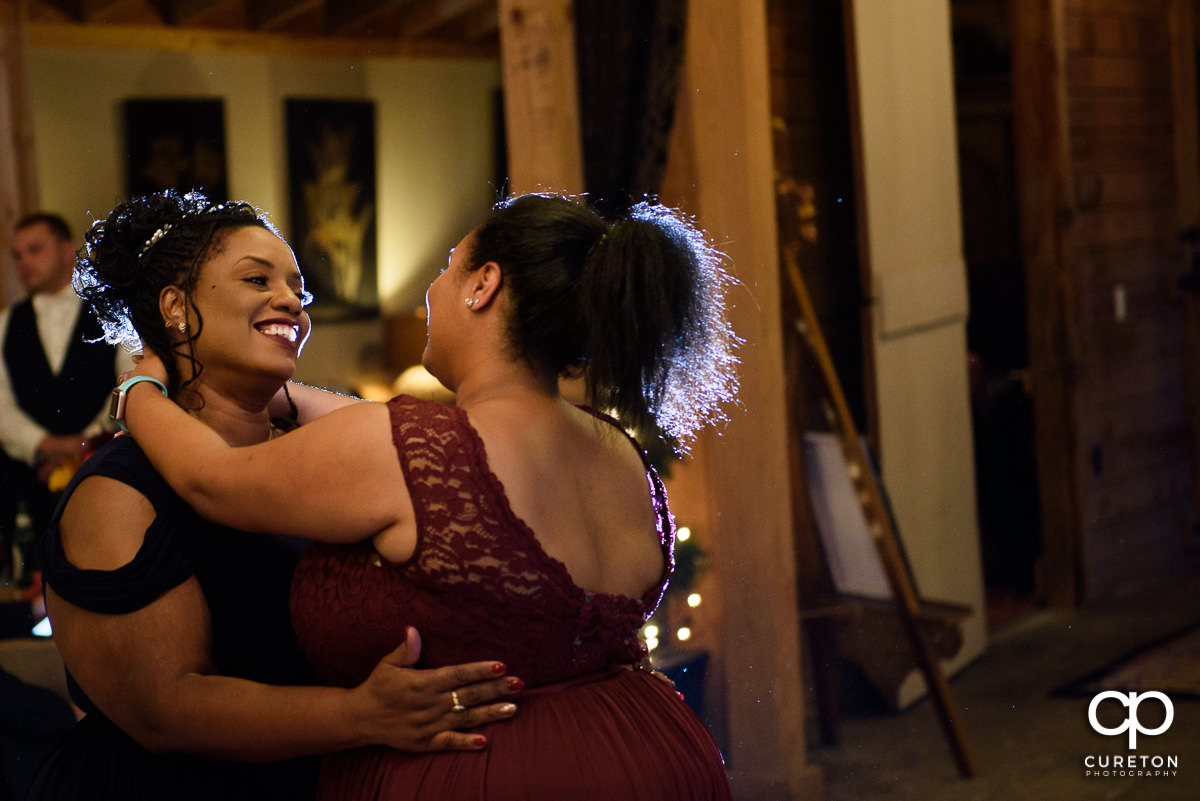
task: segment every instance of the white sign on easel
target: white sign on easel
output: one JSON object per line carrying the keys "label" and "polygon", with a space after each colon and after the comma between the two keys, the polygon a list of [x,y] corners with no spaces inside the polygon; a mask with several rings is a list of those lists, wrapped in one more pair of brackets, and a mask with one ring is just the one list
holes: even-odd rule
{"label": "white sign on easel", "polygon": [[817,528],[835,588],[841,594],[890,601],[893,597],[876,545],[871,536],[863,510],[848,472],[840,442],[834,433],[809,431],[804,434],[805,465],[809,495]]}

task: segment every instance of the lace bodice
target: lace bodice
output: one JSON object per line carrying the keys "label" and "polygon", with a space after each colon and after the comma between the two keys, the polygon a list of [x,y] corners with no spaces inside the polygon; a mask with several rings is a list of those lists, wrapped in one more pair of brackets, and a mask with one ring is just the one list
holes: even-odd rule
{"label": "lace bodice", "polygon": [[383,561],[368,541],[349,546],[313,545],[302,560],[292,590],[294,625],[311,662],[326,682],[351,686],[365,678],[378,660],[404,640],[404,626],[415,625],[424,639],[420,666],[437,666],[486,659],[500,659],[530,687],[572,679],[641,660],[645,649],[636,632],[660,601],[671,568],[674,529],[661,480],[648,464],[646,471],[666,566],[662,580],[641,598],[588,592],[576,585],[563,564],[546,553],[529,527],[513,513],[500,481],[489,468],[483,444],[461,409],[401,395],[389,402],[395,444],[415,512],[418,537],[415,555],[402,565]]}

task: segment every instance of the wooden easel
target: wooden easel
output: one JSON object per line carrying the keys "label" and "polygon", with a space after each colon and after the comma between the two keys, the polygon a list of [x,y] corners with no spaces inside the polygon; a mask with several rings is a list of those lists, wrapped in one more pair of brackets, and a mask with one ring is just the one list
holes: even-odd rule
{"label": "wooden easel", "polygon": [[[785,270],[800,309],[802,333],[820,369],[830,397],[829,417],[840,444],[848,472],[860,503],[894,598],[897,613],[919,668],[928,686],[941,725],[961,776],[969,778],[977,775],[975,760],[957,716],[949,685],[929,642],[919,624],[921,606],[899,544],[899,539],[886,505],[882,488],[855,425],[800,269],[794,247],[783,247]],[[792,182],[780,182],[780,195],[794,195],[797,189]]]}

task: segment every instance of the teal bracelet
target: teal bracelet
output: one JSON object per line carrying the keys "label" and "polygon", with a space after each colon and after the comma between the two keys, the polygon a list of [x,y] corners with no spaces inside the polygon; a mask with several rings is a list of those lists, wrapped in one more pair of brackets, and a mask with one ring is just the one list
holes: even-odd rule
{"label": "teal bracelet", "polygon": [[131,387],[141,382],[150,382],[156,385],[164,396],[169,396],[167,387],[158,379],[147,376],[136,376],[126,380],[112,391],[110,402],[109,416],[121,431],[128,432],[128,428],[124,424],[126,400],[127,394]]}

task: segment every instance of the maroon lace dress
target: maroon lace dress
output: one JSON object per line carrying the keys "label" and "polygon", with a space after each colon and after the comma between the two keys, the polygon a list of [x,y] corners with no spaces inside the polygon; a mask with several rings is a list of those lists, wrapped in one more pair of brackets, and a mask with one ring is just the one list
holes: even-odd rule
{"label": "maroon lace dress", "polygon": [[[351,687],[365,679],[377,662],[404,640],[405,625],[415,625],[423,639],[420,668],[497,658],[526,682],[515,718],[481,728],[490,742],[483,751],[411,755],[383,748],[360,749],[325,757],[318,797],[326,800],[391,799],[573,801],[728,799],[731,795],[721,756],[704,725],[666,683],[642,670],[630,670],[645,653],[636,632],[660,600],[667,577],[640,599],[585,591],[576,585],[562,563],[545,554],[530,528],[512,512],[500,481],[489,469],[482,442],[460,409],[402,396],[389,401],[394,439],[416,516],[418,539],[415,555],[403,565],[383,562],[368,541],[350,546],[313,545],[303,557],[292,587],[294,627],[313,666],[327,683]],[[664,555],[670,566],[674,532],[663,486],[654,470],[646,466]]]}

